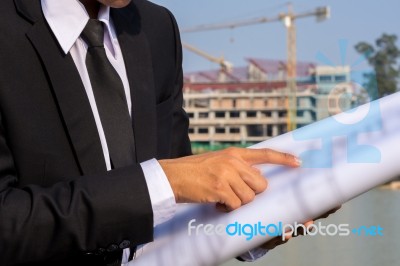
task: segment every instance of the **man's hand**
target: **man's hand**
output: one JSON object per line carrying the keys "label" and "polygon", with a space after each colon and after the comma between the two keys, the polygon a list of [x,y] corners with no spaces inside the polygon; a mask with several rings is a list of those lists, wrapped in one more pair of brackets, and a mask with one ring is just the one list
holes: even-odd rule
{"label": "man's hand", "polygon": [[267,187],[267,181],[253,165],[260,164],[277,164],[292,167],[296,167],[300,166],[300,162],[295,156],[268,149],[257,149],[229,148],[224,150],[204,154],[185,157],[177,159],[163,160],[159,162],[165,173],[171,185],[177,203],[185,203],[189,202],[200,203],[216,203],[218,208],[225,211],[235,210],[241,206],[250,202],[254,199],[255,195],[264,191]]}

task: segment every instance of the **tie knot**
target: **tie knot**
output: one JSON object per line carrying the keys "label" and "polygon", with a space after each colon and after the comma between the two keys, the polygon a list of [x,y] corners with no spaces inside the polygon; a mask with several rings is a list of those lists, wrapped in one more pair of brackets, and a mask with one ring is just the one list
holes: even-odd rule
{"label": "tie knot", "polygon": [[81,36],[87,44],[89,48],[94,47],[103,47],[104,45],[104,34],[103,23],[96,19],[89,19],[89,20],[82,33],[81,32]]}

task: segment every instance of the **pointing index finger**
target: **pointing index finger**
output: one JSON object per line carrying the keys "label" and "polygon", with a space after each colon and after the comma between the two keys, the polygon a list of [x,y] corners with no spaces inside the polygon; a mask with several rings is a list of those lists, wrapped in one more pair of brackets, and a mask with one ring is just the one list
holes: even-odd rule
{"label": "pointing index finger", "polygon": [[299,167],[301,164],[301,160],[297,157],[293,155],[286,153],[270,149],[264,149],[243,149],[243,151],[240,155],[241,158],[252,165],[261,164],[272,164],[283,165],[291,167]]}

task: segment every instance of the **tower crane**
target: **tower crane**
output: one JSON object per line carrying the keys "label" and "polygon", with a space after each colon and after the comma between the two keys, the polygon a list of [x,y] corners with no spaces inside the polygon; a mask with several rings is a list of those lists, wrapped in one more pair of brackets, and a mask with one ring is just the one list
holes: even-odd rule
{"label": "tower crane", "polygon": [[310,17],[315,17],[318,22],[328,19],[330,16],[330,8],[327,6],[323,7],[319,7],[314,10],[300,13],[294,13],[292,6],[289,2],[287,13],[281,13],[274,17],[262,17],[246,20],[217,24],[200,25],[195,27],[181,30],[182,33],[189,33],[214,30],[227,29],[231,29],[248,26],[265,23],[282,21],[287,31],[287,65],[286,63],[288,94],[288,102],[287,128],[288,132],[297,128],[296,120],[297,114],[296,78],[297,74],[296,71],[297,67],[296,34],[295,20]]}
{"label": "tower crane", "polygon": [[186,43],[182,43],[183,48],[184,48],[202,57],[203,57],[212,62],[219,64],[221,68],[221,70],[229,72],[232,70],[233,66],[233,64],[225,60],[223,56],[219,57],[216,57],[209,54],[208,53],[197,48],[192,45],[190,45]]}

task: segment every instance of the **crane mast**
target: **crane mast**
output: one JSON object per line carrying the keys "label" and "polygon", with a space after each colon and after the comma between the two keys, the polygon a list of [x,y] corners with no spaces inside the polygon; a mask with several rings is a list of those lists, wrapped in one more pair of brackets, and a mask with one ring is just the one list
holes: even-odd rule
{"label": "crane mast", "polygon": [[284,24],[287,29],[287,85],[288,89],[287,106],[287,131],[291,131],[297,129],[296,117],[297,119],[297,85],[296,81],[297,73],[297,62],[296,39],[296,28],[294,22],[294,18],[295,18],[291,4],[289,8],[287,15],[283,19]]}

